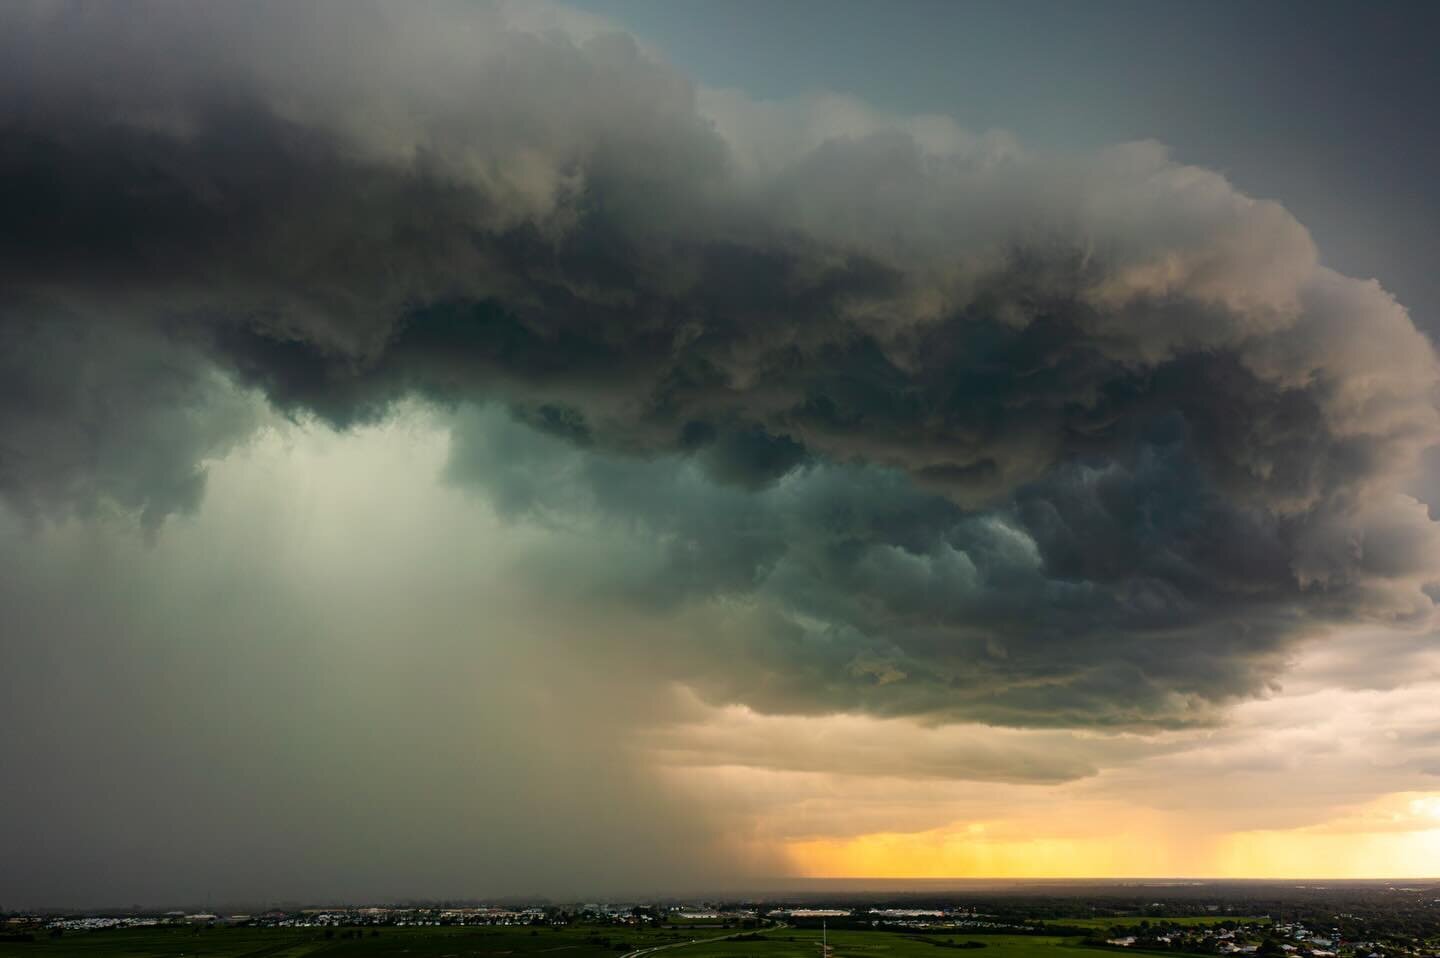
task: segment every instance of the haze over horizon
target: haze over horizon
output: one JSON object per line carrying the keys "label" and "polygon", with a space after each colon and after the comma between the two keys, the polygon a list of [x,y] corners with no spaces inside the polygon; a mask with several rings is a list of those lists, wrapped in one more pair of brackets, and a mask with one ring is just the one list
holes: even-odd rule
{"label": "haze over horizon", "polygon": [[1436,5],[963,4],[330,2],[132,3],[15,2],[0,9],[0,907],[279,900],[370,901],[720,889],[850,879],[1435,877],[1440,859],[1440,492],[1438,253]]}

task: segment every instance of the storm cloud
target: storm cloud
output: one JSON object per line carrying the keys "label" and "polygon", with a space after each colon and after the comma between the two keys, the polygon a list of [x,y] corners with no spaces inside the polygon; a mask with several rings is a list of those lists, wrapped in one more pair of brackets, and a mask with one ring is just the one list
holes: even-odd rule
{"label": "storm cloud", "polygon": [[1219,174],[1174,162],[1153,142],[1075,156],[1033,154],[1002,134],[972,135],[942,117],[891,117],[839,96],[770,104],[701,88],[631,39],[552,9],[465,5],[148,3],[116,8],[64,4],[10,5],[0,12],[0,494],[32,520],[120,509],[153,529],[202,501],[206,465],[275,414],[347,428],[381,421],[417,398],[454,429],[449,478],[486,494],[510,517],[587,531],[615,560],[538,555],[559,594],[658,612],[674,630],[653,652],[665,669],[711,698],[770,712],[856,711],[1025,726],[1159,727],[1212,722],[1224,704],[1265,691],[1298,639],[1341,622],[1423,627],[1432,620],[1440,539],[1424,505],[1406,494],[1419,454],[1437,440],[1435,353],[1381,286],[1326,269],[1305,229],[1277,204],[1240,195]]}

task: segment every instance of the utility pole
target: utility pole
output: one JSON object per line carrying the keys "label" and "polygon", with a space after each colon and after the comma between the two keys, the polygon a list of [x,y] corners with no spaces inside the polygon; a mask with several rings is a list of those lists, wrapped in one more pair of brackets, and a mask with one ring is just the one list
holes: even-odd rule
{"label": "utility pole", "polygon": [[826,924],[826,920],[822,917],[822,954],[821,958],[829,958],[828,951]]}

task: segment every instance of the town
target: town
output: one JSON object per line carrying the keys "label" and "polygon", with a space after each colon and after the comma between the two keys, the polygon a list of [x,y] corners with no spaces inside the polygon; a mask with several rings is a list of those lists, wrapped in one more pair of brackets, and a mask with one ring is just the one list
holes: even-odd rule
{"label": "town", "polygon": [[444,902],[189,909],[70,912],[23,911],[0,914],[0,957],[79,953],[90,955],[199,955],[388,953],[524,956],[566,950],[565,958],[640,958],[660,949],[690,948],[694,958],[900,958],[929,954],[929,948],[990,949],[990,958],[1092,958],[1108,954],[1253,955],[1259,958],[1440,958],[1440,884],[1409,885],[1371,882],[1330,886],[1257,883],[1226,887],[1192,883],[1174,886],[1023,887],[967,896],[935,893],[766,896],[606,902]]}

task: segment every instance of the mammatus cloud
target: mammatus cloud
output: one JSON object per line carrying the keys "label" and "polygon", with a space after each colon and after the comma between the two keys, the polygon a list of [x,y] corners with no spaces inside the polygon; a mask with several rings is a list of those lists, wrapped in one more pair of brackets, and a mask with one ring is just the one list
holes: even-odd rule
{"label": "mammatus cloud", "polygon": [[0,16],[0,264],[6,400],[0,407],[0,493],[35,516],[120,506],[155,526],[200,501],[205,461],[245,437],[263,415],[245,396],[341,427],[384,419],[405,398],[433,400],[456,425],[451,477],[485,486],[510,513],[593,531],[633,563],[546,561],[558,588],[666,610],[678,636],[655,653],[712,698],[782,712],[860,711],[1017,725],[1152,727],[1210,722],[1218,705],[1264,690],[1296,638],[1335,623],[1427,624],[1440,539],[1422,504],[1403,494],[1418,453],[1437,439],[1433,349],[1381,286],[1325,269],[1306,231],[1284,211],[1142,142],[1083,157],[1034,156],[1001,135],[973,136],[938,118],[889,118],[842,98],[767,105],[703,90],[623,36],[549,12],[467,5],[356,4],[209,6],[157,3],[117,10],[59,4],[8,7]]}

